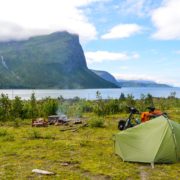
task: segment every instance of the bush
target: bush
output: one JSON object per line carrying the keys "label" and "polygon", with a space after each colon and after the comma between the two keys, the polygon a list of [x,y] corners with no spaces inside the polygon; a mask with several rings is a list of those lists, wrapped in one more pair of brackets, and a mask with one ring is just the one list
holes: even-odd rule
{"label": "bush", "polygon": [[15,137],[11,134],[6,135],[3,139],[3,141],[15,141]]}
{"label": "bush", "polygon": [[48,132],[42,133],[37,129],[31,129],[33,130],[28,133],[28,138],[31,139],[55,139],[55,134],[51,133],[53,132]]}
{"label": "bush", "polygon": [[12,106],[11,101],[8,96],[9,95],[1,94],[0,99],[0,120],[2,121],[6,121],[11,119],[11,104]]}
{"label": "bush", "polygon": [[21,121],[21,119],[20,118],[16,118],[13,123],[13,126],[16,128],[20,127]]}
{"label": "bush", "polygon": [[51,131],[51,133],[47,133],[43,135],[43,139],[50,139],[54,140],[55,138],[55,133],[54,135]]}
{"label": "bush", "polygon": [[41,134],[37,129],[33,129],[33,130],[29,132],[29,138],[32,139],[39,139],[43,138]]}
{"label": "bush", "polygon": [[11,114],[12,112],[12,116],[15,120],[17,118],[21,118],[23,113],[23,103],[20,97],[16,96],[14,100],[12,100],[12,110]]}
{"label": "bush", "polygon": [[104,120],[103,119],[98,117],[99,118],[94,118],[89,121],[90,127],[94,128],[95,127],[100,127],[100,128],[104,127]]}
{"label": "bush", "polygon": [[81,105],[82,104],[79,103],[71,105],[68,109],[67,115],[70,117],[72,117],[81,118],[83,114],[83,110]]}
{"label": "bush", "polygon": [[8,135],[8,134],[7,130],[1,129],[0,132],[0,137],[4,137],[4,136]]}
{"label": "bush", "polygon": [[58,110],[58,101],[54,99],[52,99],[49,97],[45,99],[44,100],[42,104],[42,108],[41,108],[43,112],[41,113],[44,117],[48,117],[47,116],[56,114]]}
{"label": "bush", "polygon": [[15,139],[13,135],[8,133],[7,130],[3,129],[1,129],[0,132],[0,137],[2,141],[14,141]]}

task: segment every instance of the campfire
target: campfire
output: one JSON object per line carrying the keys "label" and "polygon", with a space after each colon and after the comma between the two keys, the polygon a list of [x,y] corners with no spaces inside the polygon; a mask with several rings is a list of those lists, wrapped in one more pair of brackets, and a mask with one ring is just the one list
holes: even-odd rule
{"label": "campfire", "polygon": [[51,125],[63,124],[68,122],[68,119],[66,115],[50,115],[52,116],[48,116],[48,124]]}

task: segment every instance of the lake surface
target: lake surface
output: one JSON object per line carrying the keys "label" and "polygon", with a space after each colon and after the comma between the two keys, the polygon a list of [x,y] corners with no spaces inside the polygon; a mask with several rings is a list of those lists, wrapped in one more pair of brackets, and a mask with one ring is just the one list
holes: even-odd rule
{"label": "lake surface", "polygon": [[149,92],[152,96],[157,97],[168,97],[172,92],[176,92],[176,97],[180,98],[180,88],[153,88],[145,87],[147,88],[142,87],[138,88],[130,87],[126,88],[112,89],[90,89],[62,90],[31,90],[33,89],[25,90],[21,90],[23,89],[17,90],[12,90],[14,89],[6,90],[0,90],[0,94],[3,93],[8,95],[10,99],[14,99],[15,96],[19,96],[23,99],[29,99],[32,93],[34,92],[37,99],[41,99],[47,97],[57,98],[58,97],[63,96],[63,98],[71,98],[78,97],[87,99],[91,100],[96,99],[96,92],[98,91],[100,92],[103,99],[112,98],[119,98],[122,92],[126,95],[128,94],[132,94],[136,99],[140,98],[141,94],[145,94],[146,96]]}

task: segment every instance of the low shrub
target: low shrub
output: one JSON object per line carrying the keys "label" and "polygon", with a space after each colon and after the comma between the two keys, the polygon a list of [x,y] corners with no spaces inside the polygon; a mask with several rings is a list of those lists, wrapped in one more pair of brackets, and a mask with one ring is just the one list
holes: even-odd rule
{"label": "low shrub", "polygon": [[104,127],[104,122],[103,118],[101,118],[97,117],[99,118],[94,118],[89,121],[89,123],[90,127],[95,128],[96,127],[100,127],[100,128]]}
{"label": "low shrub", "polygon": [[8,134],[7,130],[3,129],[0,129],[0,137],[3,137],[8,135]]}
{"label": "low shrub", "polygon": [[15,141],[15,137],[11,134],[6,135],[3,139],[3,141]]}
{"label": "low shrub", "polygon": [[81,140],[80,142],[80,146],[83,147],[91,146],[90,141],[86,140]]}
{"label": "low shrub", "polygon": [[4,129],[0,129],[0,137],[2,141],[14,141],[15,139],[13,135],[7,132],[8,131]]}
{"label": "low shrub", "polygon": [[55,139],[55,134],[53,134],[49,132],[42,133],[37,129],[32,129],[28,134],[28,138],[31,139]]}
{"label": "low shrub", "polygon": [[45,139],[55,139],[55,134],[49,133],[45,133],[47,134],[44,134],[42,138]]}
{"label": "low shrub", "polygon": [[21,123],[22,120],[20,118],[16,118],[13,123],[13,126],[16,128],[20,127]]}
{"label": "low shrub", "polygon": [[43,138],[43,137],[40,132],[36,129],[34,129],[27,134],[30,136],[27,136],[31,139],[39,139]]}

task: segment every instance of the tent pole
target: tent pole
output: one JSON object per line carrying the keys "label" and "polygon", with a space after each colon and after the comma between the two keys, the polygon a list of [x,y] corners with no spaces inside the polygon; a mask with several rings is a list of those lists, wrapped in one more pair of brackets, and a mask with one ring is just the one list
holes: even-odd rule
{"label": "tent pole", "polygon": [[151,162],[151,166],[153,170],[154,168],[154,162]]}
{"label": "tent pole", "polygon": [[113,142],[114,153],[115,155],[115,134],[113,134],[112,138]]}

